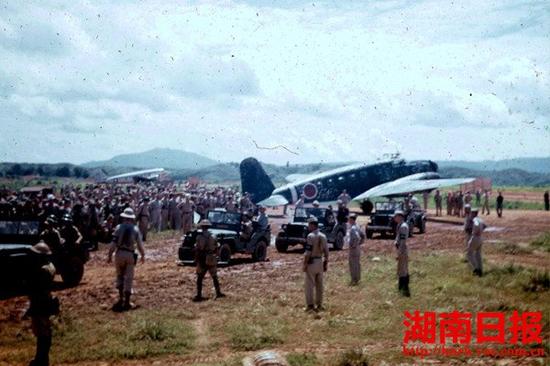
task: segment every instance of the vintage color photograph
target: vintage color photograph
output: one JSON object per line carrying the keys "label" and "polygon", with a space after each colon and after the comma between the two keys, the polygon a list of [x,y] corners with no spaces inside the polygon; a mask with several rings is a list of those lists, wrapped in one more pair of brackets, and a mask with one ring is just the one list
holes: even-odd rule
{"label": "vintage color photograph", "polygon": [[28,1],[0,0],[0,366],[238,366],[549,365],[550,353],[550,2],[543,0],[319,0],[150,0]]}

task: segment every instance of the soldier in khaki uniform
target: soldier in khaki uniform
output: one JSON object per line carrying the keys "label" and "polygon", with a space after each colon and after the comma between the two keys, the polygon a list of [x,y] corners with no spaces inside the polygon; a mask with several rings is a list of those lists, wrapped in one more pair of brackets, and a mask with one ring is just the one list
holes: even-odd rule
{"label": "soldier in khaki uniform", "polygon": [[186,193],[184,200],[180,205],[180,210],[182,214],[182,230],[184,235],[191,231],[193,222],[193,215],[194,207],[193,203],[190,199],[190,195]]}
{"label": "soldier in khaki uniform", "polygon": [[146,241],[149,228],[150,216],[149,198],[145,197],[142,202],[138,209],[137,217],[139,230],[142,235],[142,241]]}
{"label": "soldier in khaki uniform", "polygon": [[470,238],[472,234],[473,224],[473,217],[471,211],[471,205],[467,204],[466,204],[464,208],[465,217],[464,222],[465,244],[465,250],[467,250],[468,245]]}
{"label": "soldier in khaki uniform", "polygon": [[481,277],[483,272],[482,269],[482,259],[481,255],[482,243],[482,234],[486,227],[485,223],[478,217],[478,209],[471,209],[472,223],[472,234],[468,243],[467,253],[467,257],[469,262],[473,269],[473,274]]}
{"label": "soldier in khaki uniform", "polygon": [[395,244],[397,251],[397,264],[398,286],[399,290],[403,296],[410,297],[408,263],[408,249],[406,243],[406,241],[409,235],[409,229],[408,225],[404,220],[405,216],[404,212],[400,210],[396,210],[394,214],[394,219],[397,223]]}
{"label": "soldier in khaki uniform", "polygon": [[305,311],[318,311],[322,310],[323,292],[323,272],[327,271],[328,265],[329,253],[326,236],[319,231],[317,218],[311,217],[308,221],[308,228],[310,232],[307,237],[307,241],[305,247],[305,253],[303,265],[303,270],[305,273],[305,294],[307,307]]}
{"label": "soldier in khaki uniform", "polygon": [[360,262],[361,256],[361,246],[365,239],[365,234],[361,230],[360,226],[356,222],[357,217],[356,214],[352,214],[349,216],[348,223],[347,240],[349,244],[349,266],[351,278],[351,285],[353,286],[358,284],[360,280],[361,276],[361,266]]}
{"label": "soldier in khaki uniform", "polygon": [[134,211],[130,208],[126,208],[120,216],[123,220],[121,224],[117,226],[113,235],[113,240],[109,249],[107,262],[112,263],[112,255],[116,250],[115,259],[115,264],[117,276],[116,279],[116,284],[119,294],[119,300],[113,307],[113,311],[122,311],[129,310],[134,306],[130,301],[134,275],[134,268],[136,263],[137,257],[135,253],[136,245],[141,257],[141,262],[144,263],[145,255],[140,231],[135,224],[135,216]]}
{"label": "soldier in khaki uniform", "polygon": [[32,247],[31,250],[35,255],[33,258],[36,262],[35,270],[30,273],[29,291],[30,306],[26,314],[31,317],[31,325],[32,331],[37,339],[35,358],[30,362],[30,366],[49,366],[49,353],[52,341],[52,326],[50,317],[59,313],[59,301],[51,296],[51,288],[56,270],[49,257],[52,253],[49,247],[42,241]]}
{"label": "soldier in khaki uniform", "polygon": [[208,230],[212,224],[204,218],[199,224],[202,230],[197,236],[196,240],[195,253],[197,279],[196,286],[197,293],[193,300],[195,302],[203,301],[202,293],[203,281],[206,274],[208,272],[212,278],[216,293],[216,298],[221,298],[226,296],[221,292],[219,281],[217,275],[217,244],[215,239]]}

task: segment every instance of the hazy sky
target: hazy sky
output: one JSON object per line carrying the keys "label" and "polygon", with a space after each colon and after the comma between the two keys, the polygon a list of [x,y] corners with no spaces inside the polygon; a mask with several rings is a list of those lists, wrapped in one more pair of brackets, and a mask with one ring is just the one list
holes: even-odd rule
{"label": "hazy sky", "polygon": [[[449,1],[438,0],[418,1],[197,1],[0,1],[0,161],[83,162],[158,147],[170,147],[196,152],[222,161],[237,161],[251,155],[272,163],[367,160],[398,151],[408,158],[455,159],[471,160],[550,155],[550,4],[547,0]],[[272,151],[255,147],[285,146]]]}

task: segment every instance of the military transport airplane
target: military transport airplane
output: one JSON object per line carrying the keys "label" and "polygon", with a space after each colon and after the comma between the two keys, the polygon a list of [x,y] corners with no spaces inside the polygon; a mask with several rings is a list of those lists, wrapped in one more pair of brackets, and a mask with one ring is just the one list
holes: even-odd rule
{"label": "military transport airplane", "polygon": [[437,188],[463,184],[471,182],[475,178],[441,179],[437,172],[438,167],[435,162],[428,160],[412,161],[408,162],[402,159],[390,159],[372,164],[361,163],[345,166],[309,176],[294,175],[295,180],[278,188],[274,186],[271,180],[259,162],[254,158],[248,158],[241,161],[240,168],[242,190],[249,193],[253,202],[267,206],[279,206],[295,203],[303,193],[306,201],[332,202],[337,200],[339,196],[345,189],[353,200],[365,200],[370,197],[393,196],[422,191],[430,191]]}
{"label": "military transport airplane", "polygon": [[163,168],[157,168],[153,169],[141,170],[128,173],[117,175],[106,178],[106,182],[110,182],[131,181],[129,180],[138,181],[151,181],[159,178],[165,171]]}

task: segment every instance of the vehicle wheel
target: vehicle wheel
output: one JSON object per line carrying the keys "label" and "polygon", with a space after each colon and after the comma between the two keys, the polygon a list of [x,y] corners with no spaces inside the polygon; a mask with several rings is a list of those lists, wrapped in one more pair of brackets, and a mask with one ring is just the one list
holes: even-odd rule
{"label": "vehicle wheel", "polygon": [[262,262],[266,260],[267,252],[267,244],[262,240],[256,244],[256,247],[254,251],[253,256],[254,261],[258,261]]}
{"label": "vehicle wheel", "polygon": [[337,250],[342,250],[344,245],[344,238],[345,234],[341,231],[339,231],[336,236],[333,246],[334,249]]}
{"label": "vehicle wheel", "polygon": [[61,276],[65,285],[72,287],[78,285],[82,279],[84,272],[84,262],[77,256],[68,258],[66,262],[62,266],[61,272]]}
{"label": "vehicle wheel", "polygon": [[419,231],[421,234],[425,233],[426,229],[426,220],[421,220]]}
{"label": "vehicle wheel", "polygon": [[228,244],[224,244],[220,247],[219,251],[218,256],[220,262],[223,262],[229,264],[231,260],[231,250]]}
{"label": "vehicle wheel", "polygon": [[281,253],[286,253],[288,249],[288,245],[289,246],[287,242],[280,240],[276,240],[276,243],[275,243],[277,251]]}
{"label": "vehicle wheel", "polygon": [[373,232],[369,230],[368,231],[367,229],[366,234],[367,239],[372,239],[373,235]]}

